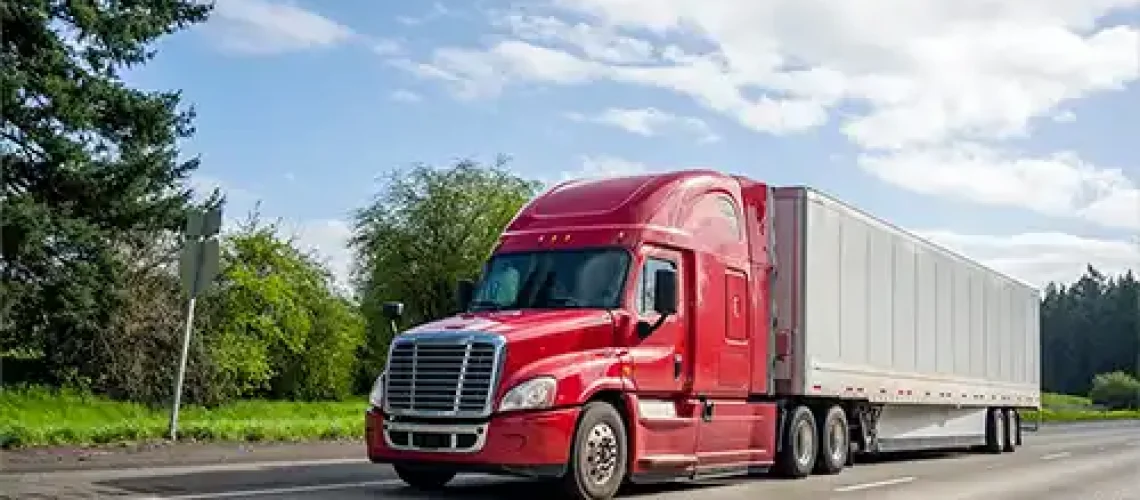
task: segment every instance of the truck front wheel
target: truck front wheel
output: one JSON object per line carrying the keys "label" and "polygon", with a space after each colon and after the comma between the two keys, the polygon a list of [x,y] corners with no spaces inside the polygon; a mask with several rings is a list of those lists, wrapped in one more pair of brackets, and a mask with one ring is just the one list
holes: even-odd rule
{"label": "truck front wheel", "polygon": [[585,406],[576,429],[567,471],[563,480],[564,490],[568,497],[574,500],[600,500],[614,498],[625,479],[628,456],[626,427],[619,413],[612,405],[602,402],[592,402]]}
{"label": "truck front wheel", "polygon": [[456,472],[452,470],[427,466],[416,466],[412,465],[396,464],[393,467],[398,477],[407,484],[414,489],[422,491],[438,491],[442,489],[456,476]]}
{"label": "truck front wheel", "polygon": [[814,468],[817,458],[819,446],[817,444],[817,428],[814,416],[809,408],[801,405],[796,407],[790,412],[781,437],[780,447],[776,460],[776,473],[780,476],[790,478],[802,478],[808,476]]}

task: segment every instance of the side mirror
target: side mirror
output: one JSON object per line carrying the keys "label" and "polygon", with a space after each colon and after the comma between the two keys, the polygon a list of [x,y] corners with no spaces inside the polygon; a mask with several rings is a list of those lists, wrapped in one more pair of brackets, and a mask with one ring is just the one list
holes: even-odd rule
{"label": "side mirror", "polygon": [[676,272],[668,269],[660,269],[655,272],[655,279],[653,301],[653,309],[660,315],[653,324],[640,320],[637,325],[637,334],[642,339],[647,338],[663,324],[670,315],[676,314],[678,307],[678,286]]}
{"label": "side mirror", "polygon": [[387,302],[382,305],[382,313],[385,318],[391,321],[397,321],[403,316],[404,304],[401,302],[394,302]]}
{"label": "side mirror", "polygon": [[678,308],[677,299],[677,277],[675,271],[666,269],[660,269],[655,272],[654,310],[662,316],[668,316],[676,313]]}
{"label": "side mirror", "polygon": [[456,292],[456,298],[458,305],[460,311],[467,311],[472,301],[475,290],[475,282],[467,279],[458,280]]}

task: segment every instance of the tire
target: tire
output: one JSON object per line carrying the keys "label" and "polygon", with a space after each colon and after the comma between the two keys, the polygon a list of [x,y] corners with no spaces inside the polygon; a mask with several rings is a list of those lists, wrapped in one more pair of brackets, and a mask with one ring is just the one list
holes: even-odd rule
{"label": "tire", "polygon": [[995,408],[991,408],[987,410],[985,435],[986,437],[985,452],[993,454],[1001,454],[1004,450],[1004,438],[1006,431],[1005,419],[1002,410]]}
{"label": "tire", "polygon": [[776,474],[781,477],[798,479],[808,476],[815,466],[818,454],[818,433],[815,419],[810,409],[805,406],[797,406],[788,415],[787,423],[780,438],[781,446],[776,458],[775,470]]}
{"label": "tire", "polygon": [[850,453],[850,431],[844,410],[840,406],[836,405],[830,407],[827,412],[817,416],[816,423],[817,429],[818,455],[813,469],[816,474],[836,474],[843,470],[849,461]]}
{"label": "tire", "polygon": [[1005,431],[1003,437],[1003,452],[1010,453],[1016,451],[1016,434],[1020,428],[1017,422],[1015,410],[1009,409],[1000,412],[1000,415],[1004,422]]}
{"label": "tire", "polygon": [[399,478],[412,488],[421,491],[428,492],[441,491],[456,476],[456,472],[448,469],[428,466],[417,466],[398,464],[393,466],[396,473]]}
{"label": "tire", "polygon": [[628,445],[626,425],[615,407],[605,402],[591,402],[583,408],[575,433],[566,474],[562,479],[563,496],[572,500],[606,500],[614,498],[625,481],[628,464]]}
{"label": "tire", "polygon": [[1023,445],[1023,439],[1022,418],[1019,411],[1015,410],[1011,410],[1014,415],[1015,428],[1014,441],[1015,446],[1019,447]]}

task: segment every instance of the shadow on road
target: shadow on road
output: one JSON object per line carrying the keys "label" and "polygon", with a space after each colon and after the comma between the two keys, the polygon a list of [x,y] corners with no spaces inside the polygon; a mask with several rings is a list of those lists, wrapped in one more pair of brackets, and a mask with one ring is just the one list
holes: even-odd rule
{"label": "shadow on road", "polygon": [[[176,497],[190,495],[205,500],[212,498],[234,498],[238,492],[258,492],[257,497],[262,498],[447,498],[482,499],[515,496],[540,497],[548,494],[556,485],[548,481],[497,478],[485,476],[461,476],[453,486],[442,492],[420,493],[405,487],[395,477],[390,469],[369,464],[354,465],[279,467],[251,470],[217,471],[111,479],[100,481],[95,484],[132,494]],[[775,481],[768,474],[757,474],[733,479],[654,485],[630,485],[623,491],[622,498],[647,497],[662,493],[702,494],[703,490],[736,484],[747,481]],[[951,460],[963,455],[959,453],[942,451],[898,453],[857,460],[856,466],[920,460]]]}
{"label": "shadow on road", "polygon": [[[395,481],[390,469],[382,468],[369,464],[357,465],[324,465],[289,467],[269,467],[251,470],[215,471],[109,479],[96,482],[96,485],[114,488],[133,494],[164,496],[198,495],[208,499],[210,495],[226,493],[228,498],[235,492],[266,490],[283,490],[333,484],[360,484],[372,482]],[[260,495],[269,499],[273,496]],[[333,492],[332,498],[339,497]]]}

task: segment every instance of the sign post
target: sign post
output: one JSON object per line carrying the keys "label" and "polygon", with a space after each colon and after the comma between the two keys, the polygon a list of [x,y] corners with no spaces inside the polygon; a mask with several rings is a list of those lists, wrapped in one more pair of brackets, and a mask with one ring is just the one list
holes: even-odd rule
{"label": "sign post", "polygon": [[191,211],[188,216],[185,228],[185,236],[180,255],[180,279],[182,287],[188,297],[187,312],[178,369],[175,382],[169,428],[169,436],[171,440],[177,440],[178,422],[182,391],[188,357],[197,296],[209,288],[219,272],[220,252],[220,244],[217,236],[220,232],[222,215],[220,208],[214,208],[207,211]]}

